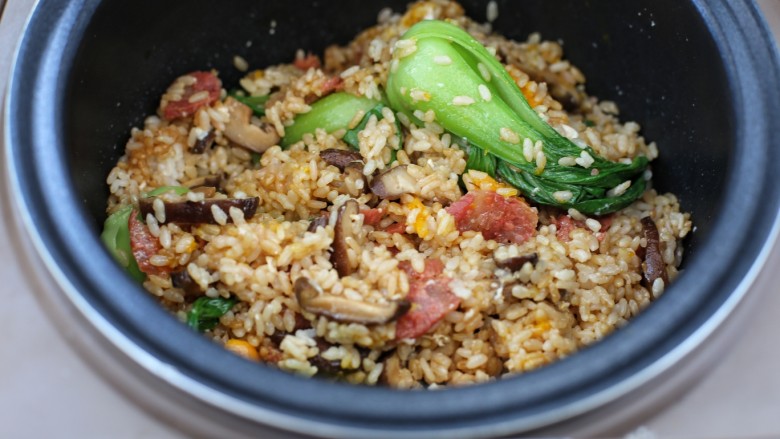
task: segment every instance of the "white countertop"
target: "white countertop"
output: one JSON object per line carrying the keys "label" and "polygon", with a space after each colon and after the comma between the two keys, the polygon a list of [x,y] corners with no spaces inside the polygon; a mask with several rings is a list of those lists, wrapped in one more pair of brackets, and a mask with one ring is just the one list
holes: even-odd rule
{"label": "white countertop", "polygon": [[[0,244],[0,321],[9,336],[0,343],[0,438],[40,438],[44,437],[89,438],[182,438],[181,433],[146,413],[99,376],[73,350],[43,312],[10,249]],[[780,247],[777,242],[766,266],[752,289],[763,296],[751,319],[741,330],[741,334],[731,350],[723,351],[721,360],[712,365],[712,371],[694,388],[668,407],[636,426],[652,437],[741,438],[780,437],[780,351],[778,341],[780,333]],[[9,0],[0,22],[0,97],[4,92],[12,52],[33,0]],[[758,0],[776,35],[780,37],[780,0]],[[0,243],[8,243],[9,212],[0,211]]]}

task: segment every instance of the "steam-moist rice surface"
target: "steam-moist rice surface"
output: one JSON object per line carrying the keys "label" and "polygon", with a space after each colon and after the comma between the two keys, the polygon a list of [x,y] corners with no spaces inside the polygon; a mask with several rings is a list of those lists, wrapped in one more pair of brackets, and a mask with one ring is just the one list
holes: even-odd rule
{"label": "steam-moist rice surface", "polygon": [[[537,234],[522,244],[504,245],[484,238],[480,232],[459,232],[445,207],[465,195],[457,183],[466,166],[464,154],[436,124],[434,114],[419,114],[426,127],[411,126],[405,118],[386,111],[383,120],[372,119],[359,137],[365,175],[390,167],[390,149],[398,147],[397,159],[416,178],[416,191],[395,201],[379,200],[364,189],[362,180],[325,163],[318,154],[327,148],[349,149],[341,139],[345,131],[327,134],[321,130],[286,149],[270,147],[255,165],[249,151],[231,143],[223,134],[230,115],[221,99],[189,117],[169,122],[150,115],[142,127],[133,129],[124,154],[109,175],[108,214],[137,201],[145,193],[157,187],[184,185],[203,175],[223,175],[223,197],[260,197],[257,213],[249,220],[237,208],[225,213],[218,224],[185,225],[165,224],[152,214],[144,219],[151,234],[159,241],[160,249],[149,261],[164,271],[162,275],[149,275],[143,286],[182,321],[194,300],[174,286],[167,272],[184,269],[209,297],[237,297],[240,302],[206,335],[219,343],[240,339],[252,346],[260,360],[300,374],[316,375],[323,360],[341,366],[340,377],[351,382],[411,388],[474,383],[534,369],[570,355],[622,326],[664,292],[664,282],[642,285],[642,254],[646,245],[640,219],[649,215],[657,226],[669,278],[675,279],[682,255],[681,241],[691,230],[690,214],[682,213],[675,194],[658,194],[651,185],[640,199],[604,223],[575,212],[540,207]],[[250,71],[239,83],[252,95],[272,94],[263,120],[281,135],[297,115],[307,112],[331,78],[340,78],[345,92],[377,99],[386,81],[396,40],[411,26],[422,19],[448,19],[462,27],[496,53],[535,110],[564,135],[591,146],[599,154],[613,162],[642,155],[655,159],[659,148],[643,139],[637,122],[620,122],[617,104],[584,94],[584,74],[563,58],[562,46],[532,33],[525,42],[515,42],[491,33],[490,26],[466,18],[460,5],[445,0],[413,3],[405,13],[381,12],[378,25],[361,33],[349,45],[328,47],[319,66],[301,69],[290,63]],[[353,300],[381,304],[407,296],[410,280],[398,264],[406,261],[419,271],[432,258],[439,258],[461,304],[425,335],[414,340],[395,341],[396,324],[368,325],[345,323],[302,312],[293,292],[293,283],[302,275],[314,281],[327,293]],[[349,256],[356,272],[340,279],[330,259],[335,211],[349,197],[359,201],[361,208],[378,203],[386,214],[377,226],[363,225],[364,216],[358,214]],[[494,256],[522,255],[536,252],[539,261],[513,273],[496,269]],[[464,178],[469,189],[497,190],[502,195],[515,196],[516,190],[469,172]],[[567,214],[579,221],[567,240],[561,238],[556,219]],[[198,154],[190,149],[211,130],[215,136],[213,146]],[[310,220],[326,212],[330,219],[328,226],[308,233]],[[383,229],[394,222],[406,223],[406,233],[388,233]],[[403,122],[404,142],[399,147],[394,117]],[[578,107],[578,112],[565,112],[561,102]],[[185,197],[196,200],[201,194],[190,193]]]}

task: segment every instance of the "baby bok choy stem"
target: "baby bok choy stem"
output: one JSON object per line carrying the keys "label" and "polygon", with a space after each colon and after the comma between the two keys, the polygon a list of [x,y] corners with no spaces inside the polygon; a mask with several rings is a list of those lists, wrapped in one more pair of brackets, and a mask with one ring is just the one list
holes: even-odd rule
{"label": "baby bok choy stem", "polygon": [[367,113],[380,103],[367,98],[359,97],[343,92],[337,92],[319,100],[312,105],[310,111],[296,117],[293,124],[285,129],[285,135],[281,142],[282,147],[286,148],[302,139],[304,134],[313,133],[318,129],[322,129],[329,133],[346,128],[358,112]]}
{"label": "baby bok choy stem", "polygon": [[441,21],[423,21],[412,27],[396,45],[386,89],[389,106],[419,124],[414,112],[434,111],[437,124],[460,139],[459,143],[469,155],[469,167],[487,172],[514,186],[535,202],[565,208],[574,208],[586,214],[602,215],[618,210],[630,204],[644,192],[646,182],[642,175],[649,161],[645,156],[636,157],[631,163],[615,163],[600,157],[591,147],[581,147],[559,133],[542,119],[527,102],[521,91],[502,65],[483,45],[457,26]]}
{"label": "baby bok choy stem", "polygon": [[132,278],[139,282],[143,282],[147,276],[140,270],[132,252],[128,222],[134,210],[133,206],[125,206],[112,214],[106,220],[104,224],[104,229],[101,235],[101,239],[109,252],[114,258],[128,273]]}

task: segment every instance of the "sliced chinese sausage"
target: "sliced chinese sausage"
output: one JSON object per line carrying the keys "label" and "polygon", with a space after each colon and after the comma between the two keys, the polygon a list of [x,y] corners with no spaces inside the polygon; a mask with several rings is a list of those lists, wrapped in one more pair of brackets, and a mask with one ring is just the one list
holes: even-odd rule
{"label": "sliced chinese sausage", "polygon": [[459,231],[478,231],[482,233],[485,239],[494,240],[501,243],[512,243],[521,244],[535,235],[538,222],[538,215],[535,209],[529,206],[521,197],[505,197],[492,191],[477,190],[469,192],[446,209],[455,219],[456,225]]}
{"label": "sliced chinese sausage", "polygon": [[261,127],[251,123],[252,111],[248,106],[229,96],[224,102],[230,113],[230,121],[225,125],[224,135],[230,140],[238,145],[255,152],[262,153],[270,147],[279,143],[280,138],[275,129],[271,126],[266,124]]}
{"label": "sliced chinese sausage", "polygon": [[349,276],[355,271],[349,259],[348,250],[349,246],[347,241],[355,238],[354,233],[354,217],[359,214],[359,208],[358,204],[355,200],[349,199],[339,208],[334,231],[334,239],[332,245],[331,261],[341,277]]}
{"label": "sliced chinese sausage", "polygon": [[410,283],[410,289],[407,298],[414,305],[414,309],[401,317],[396,326],[396,339],[417,338],[427,333],[439,323],[448,313],[457,309],[461,300],[451,291],[448,278],[438,278],[425,282],[416,282]]}
{"label": "sliced chinese sausage", "polygon": [[162,247],[156,237],[152,235],[145,223],[138,219],[138,211],[133,210],[129,217],[128,224],[130,239],[131,250],[140,270],[144,273],[148,274],[159,275],[170,271],[170,267],[164,267],[156,266],[151,263],[151,257],[155,255],[160,251]]}
{"label": "sliced chinese sausage", "polygon": [[416,192],[417,188],[416,180],[409,174],[406,165],[402,165],[393,168],[380,174],[375,176],[372,181],[370,187],[371,192],[381,198],[390,200],[400,198],[401,195]]}
{"label": "sliced chinese sausage", "polygon": [[[259,202],[259,198],[253,196],[252,198],[234,199],[215,199],[199,201],[164,202],[165,219],[164,223],[195,224],[220,224],[214,217],[215,206],[226,215],[226,222],[233,222],[229,212],[231,207],[236,207],[242,211],[246,219],[253,217],[257,209]],[[149,214],[155,215],[154,204],[154,199],[143,199],[139,201],[139,207],[144,217]]]}
{"label": "sliced chinese sausage", "polygon": [[209,72],[196,71],[179,77],[170,86],[162,98],[160,107],[162,111],[163,118],[169,121],[194,115],[201,107],[207,106],[219,99],[221,92],[221,81],[213,73]]}
{"label": "sliced chinese sausage", "polygon": [[643,229],[643,235],[647,242],[643,266],[644,277],[648,287],[652,287],[656,279],[662,279],[665,285],[669,284],[666,268],[666,264],[664,263],[660,246],[660,240],[658,230],[653,220],[649,217],[644,217],[641,221]]}
{"label": "sliced chinese sausage", "polygon": [[450,312],[458,308],[461,299],[453,293],[450,287],[451,279],[442,274],[444,266],[439,259],[430,259],[425,261],[425,267],[422,273],[416,272],[408,261],[404,261],[399,264],[399,268],[406,271],[409,283],[409,291],[406,299],[412,303],[412,307],[409,312],[400,317],[396,326],[396,340],[417,338],[427,333],[433,328]]}
{"label": "sliced chinese sausage", "polygon": [[367,324],[383,324],[391,322],[397,319],[408,311],[410,307],[410,302],[403,300],[390,302],[383,304],[377,304],[352,300],[339,296],[323,293],[319,286],[306,277],[301,277],[296,280],[294,287],[295,296],[301,309],[316,315],[323,316],[339,322]]}

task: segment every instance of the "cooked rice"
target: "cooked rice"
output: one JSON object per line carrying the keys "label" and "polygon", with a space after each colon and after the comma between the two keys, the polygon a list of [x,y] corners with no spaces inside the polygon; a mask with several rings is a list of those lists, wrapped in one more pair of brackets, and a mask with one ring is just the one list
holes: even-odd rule
{"label": "cooked rice", "polygon": [[[640,199],[605,222],[570,210],[569,216],[580,223],[562,240],[557,220],[565,212],[540,207],[538,232],[523,244],[501,244],[473,231],[459,232],[445,207],[464,196],[458,178],[466,169],[466,157],[437,123],[433,112],[414,114],[426,126],[416,127],[402,114],[383,113],[382,120],[372,116],[359,136],[359,150],[364,159],[363,176],[403,164],[416,181],[415,190],[397,200],[380,200],[365,190],[365,181],[324,162],[319,153],[328,148],[347,149],[343,131],[329,134],[319,129],[285,150],[273,145],[253,164],[250,153],[229,141],[224,132],[231,114],[219,100],[190,117],[169,122],[150,115],[142,127],[133,129],[124,155],[109,175],[108,213],[137,202],[147,191],[164,186],[179,186],[201,176],[222,175],[222,198],[259,197],[257,213],[249,218],[239,209],[211,208],[215,224],[164,225],[166,212],[158,198],[144,222],[161,247],[148,261],[167,274],[149,275],[143,286],[182,320],[194,300],[173,284],[167,272],[184,270],[207,297],[236,297],[240,302],[205,334],[220,344],[235,338],[249,343],[264,361],[307,376],[318,374],[323,361],[339,365],[341,377],[350,382],[412,388],[473,383],[534,369],[567,356],[618,329],[663,293],[666,286],[660,278],[648,287],[642,283],[642,254],[647,245],[640,220],[649,215],[657,225],[669,280],[677,277],[683,251],[680,241],[691,231],[691,221],[673,194],[659,194],[650,186]],[[271,125],[281,137],[297,115],[310,111],[312,101],[323,97],[323,84],[337,76],[346,92],[377,99],[392,65],[392,57],[404,57],[417,50],[413,41],[398,39],[410,26],[423,19],[448,19],[467,30],[498,56],[535,110],[556,129],[611,161],[629,160],[641,154],[656,159],[659,147],[645,141],[636,122],[619,122],[617,105],[584,94],[584,75],[563,58],[562,44],[533,35],[521,43],[491,33],[489,27],[466,18],[459,4],[445,0],[415,2],[403,15],[383,10],[377,26],[367,30],[346,46],[328,47],[321,66],[303,70],[287,64],[249,72],[239,83],[252,96],[271,94],[262,123]],[[461,304],[425,335],[413,340],[395,341],[396,323],[369,325],[343,322],[301,311],[293,285],[300,276],[309,278],[332,296],[381,305],[407,297],[411,282],[399,264],[408,263],[419,272],[431,258],[439,258]],[[347,256],[355,273],[340,278],[329,258],[337,210],[348,198],[383,211],[383,217],[377,225],[367,225],[364,212],[355,216]],[[542,171],[547,163],[541,144],[503,129],[500,138],[521,148],[526,159]],[[462,178],[468,189],[492,190],[511,198],[518,191],[473,170]],[[494,258],[537,254],[538,260],[514,272],[498,269]],[[163,105],[181,98],[192,77],[183,76],[163,96]],[[559,165],[590,167],[594,159],[584,151],[581,156],[559,158]],[[453,105],[473,105],[477,96],[490,101],[488,88],[454,99]],[[197,154],[190,149],[212,132],[214,145]],[[309,232],[310,219],[327,214],[328,225]],[[402,233],[389,233],[386,229],[396,222],[407,225]],[[492,22],[498,15],[495,1],[488,4],[488,17]],[[398,142],[396,116],[404,128],[405,142]],[[423,90],[412,90],[414,100],[430,99]],[[609,191],[616,196],[628,189],[628,181]],[[248,69],[246,59],[234,58],[236,69]],[[566,112],[561,101],[576,104],[577,112]],[[555,192],[558,200],[570,200],[572,192]],[[480,64],[480,73],[487,82],[491,74]],[[452,61],[439,56],[434,62],[445,66]],[[355,127],[364,117],[361,113],[350,126]],[[190,192],[185,199],[204,199]]]}

